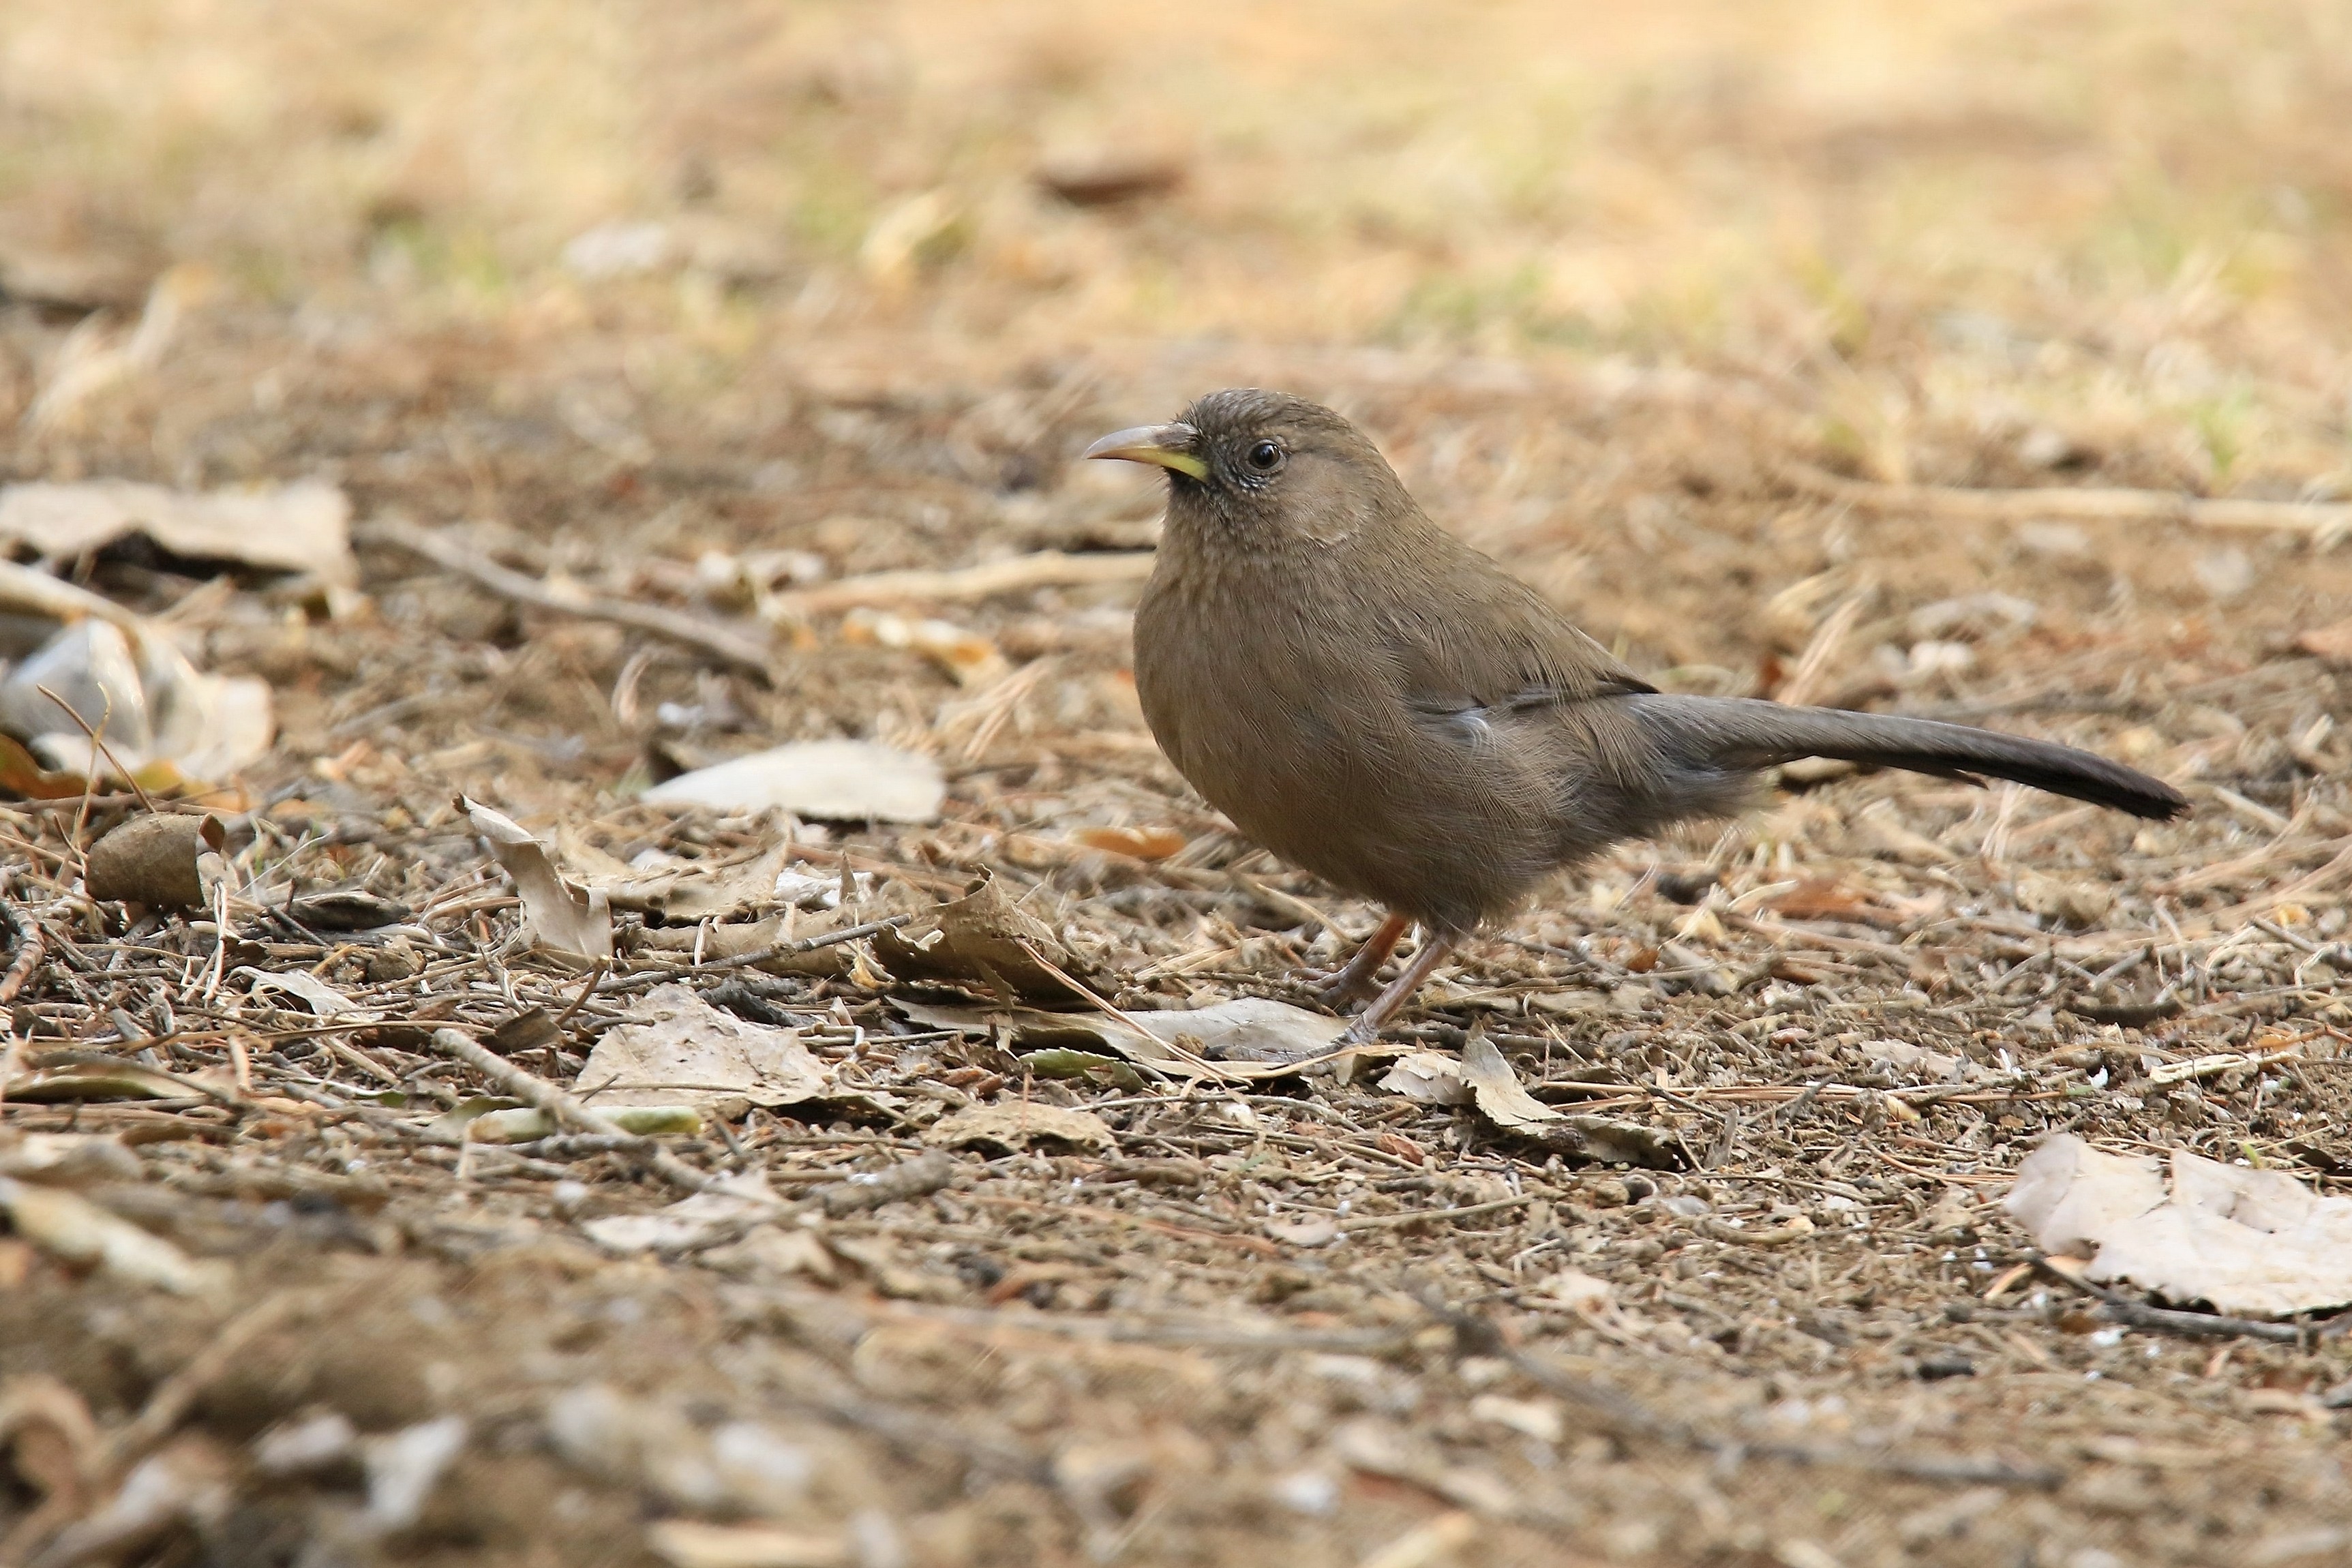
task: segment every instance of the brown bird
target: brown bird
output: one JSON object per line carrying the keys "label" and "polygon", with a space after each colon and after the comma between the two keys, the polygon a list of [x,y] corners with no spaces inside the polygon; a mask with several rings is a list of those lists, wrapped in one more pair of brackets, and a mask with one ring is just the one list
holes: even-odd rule
{"label": "brown bird", "polygon": [[1658,692],[1489,558],[1432,523],[1370,440],[1337,413],[1292,395],[1237,388],[1202,396],[1174,424],[1123,430],[1097,441],[1085,455],[1160,466],[1171,486],[1164,535],[1134,622],[1136,683],[1149,726],[1176,769],[1252,839],[1390,913],[1325,993],[1334,1005],[1363,995],[1410,921],[1423,928],[1421,948],[1354,1021],[1341,1043],[1365,1044],[1458,942],[1517,907],[1551,871],[1685,819],[1733,814],[1755,798],[1757,771],[1811,755],[1967,779],[1985,773],[2152,818],[2174,817],[2189,802],[2168,784],[2096,755],[2049,742],[1926,720]]}

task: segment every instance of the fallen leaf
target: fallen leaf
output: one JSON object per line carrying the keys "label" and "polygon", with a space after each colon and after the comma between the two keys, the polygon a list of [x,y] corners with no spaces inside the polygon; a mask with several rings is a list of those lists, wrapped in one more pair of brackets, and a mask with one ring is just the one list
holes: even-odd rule
{"label": "fallen leaf", "polygon": [[698,1193],[650,1214],[611,1215],[583,1222],[580,1228],[596,1246],[616,1254],[690,1249],[740,1231],[745,1222],[768,1218],[783,1212],[783,1206],[761,1174],[749,1173],[721,1178],[713,1189]]}
{"label": "fallen leaf", "polygon": [[1496,1425],[1545,1443],[1559,1443],[1565,1433],[1565,1418],[1559,1403],[1552,1400],[1524,1400],[1496,1394],[1482,1394],[1472,1398],[1467,1410],[1472,1419]]}
{"label": "fallen leaf", "polygon": [[1147,861],[1163,860],[1183,849],[1189,841],[1183,835],[1170,828],[1091,827],[1078,830],[1072,836],[1076,842],[1092,848]]}
{"label": "fallen leaf", "polygon": [[113,1278],[184,1295],[205,1293],[226,1286],[230,1267],[220,1259],[192,1260],[177,1247],[71,1192],[0,1176],[0,1210],[5,1210],[16,1233],[69,1264],[94,1268]]}
{"label": "fallen leaf", "polygon": [[1479,1110],[1501,1128],[1515,1130],[1562,1119],[1564,1113],[1533,1099],[1499,1051],[1480,1029],[1474,1028],[1465,1045],[1460,1067]]}
{"label": "fallen leaf", "polygon": [[727,811],[784,810],[800,817],[817,820],[927,823],[937,820],[945,795],[945,781],[935,763],[920,755],[871,742],[842,740],[795,743],[751,754],[685,773],[646,790],[641,798],[648,803],[703,806]]}
{"label": "fallen leaf", "polygon": [[1901,821],[1893,802],[1881,799],[1860,812],[1853,824],[1862,846],[1872,853],[1907,864],[1926,866],[1946,864],[1956,858],[1954,852],[1936,840],[1916,831]]}
{"label": "fallen leaf", "polygon": [[1034,1008],[938,1005],[894,998],[892,1005],[906,1017],[928,1027],[961,1029],[976,1035],[998,1037],[1017,1051],[1066,1047],[1112,1051],[1128,1060],[1171,1076],[1240,1080],[1278,1078],[1293,1073],[1297,1062],[1327,1055],[1347,1022],[1264,998],[1242,997],[1199,1009],[1129,1010],[1121,1016],[1057,1013]]}
{"label": "fallen leaf", "polygon": [[[736,960],[776,946],[789,940],[808,940],[865,921],[863,914],[832,915],[821,920],[793,920],[775,916],[755,921],[643,928],[636,935],[636,951],[690,955],[699,950],[705,962]],[[852,944],[839,943],[808,952],[778,953],[751,966],[766,973],[824,977],[850,974],[857,950]]]}
{"label": "fallen leaf", "polygon": [[[471,1099],[436,1118],[424,1129],[427,1140],[451,1143],[464,1142],[506,1144],[536,1141],[562,1131],[544,1110],[490,1097]],[[620,1131],[639,1136],[690,1136],[699,1133],[705,1125],[700,1111],[688,1105],[641,1105],[599,1109]]]}
{"label": "fallen leaf", "polygon": [[1347,1020],[1308,1011],[1266,998],[1243,996],[1193,1009],[1130,1011],[1127,1015],[1160,1042],[1171,1046],[1185,1040],[1198,1041],[1199,1053],[1216,1062],[1289,1064],[1329,1054],[1347,1026]]}
{"label": "fallen leaf", "polygon": [[0,489],[0,542],[17,543],[51,561],[72,561],[131,534],[142,534],[173,555],[202,561],[228,561],[273,571],[310,574],[333,585],[350,587],[359,580],[350,542],[351,504],[338,487],[316,481],[196,493],[118,479],[59,483],[30,481]]}
{"label": "fallen leaf", "polygon": [[1113,205],[1172,192],[1183,184],[1186,171],[1183,163],[1174,157],[1138,156],[1123,152],[1066,153],[1047,159],[1036,168],[1034,177],[1041,187],[1075,206],[1087,207]]}
{"label": "fallen leaf", "polygon": [[1379,1081],[1379,1087],[1420,1103],[1441,1105],[1468,1104],[1474,1096],[1459,1059],[1436,1051],[1419,1050],[1400,1058]]}
{"label": "fallen leaf", "polygon": [[611,911],[602,894],[577,889],[558,874],[546,845],[503,814],[462,796],[457,801],[494,858],[513,880],[523,907],[526,939],[556,952],[591,960],[610,958],[614,953]]}
{"label": "fallen leaf", "polygon": [[1863,921],[1869,907],[1864,897],[1853,889],[1832,879],[1813,879],[1801,881],[1797,888],[1764,901],[1763,907],[1786,919],[1801,921]]}
{"label": "fallen leaf", "polygon": [[1937,1079],[1969,1077],[1973,1065],[1961,1058],[1936,1051],[1910,1042],[1890,1039],[1862,1041],[1856,1048],[1870,1061],[1895,1072]]}
{"label": "fallen leaf", "polygon": [[1007,898],[992,877],[961,898],[936,907],[903,928],[878,932],[872,944],[876,959],[896,977],[976,985],[1006,1000],[1069,1002],[1084,1000],[1084,994],[1053,974],[1047,964],[1082,979],[1085,967],[1049,926]]}
{"label": "fallen leaf", "polygon": [[1290,1246],[1309,1250],[1328,1246],[1339,1239],[1340,1231],[1338,1222],[1332,1217],[1317,1215],[1296,1220],[1270,1217],[1263,1222],[1261,1227],[1269,1238]]}
{"label": "fallen leaf", "polygon": [[982,636],[941,619],[908,617],[871,606],[858,606],[845,616],[839,631],[843,641],[853,644],[909,649],[926,657],[962,687],[985,689],[1010,673],[1011,666],[995,646]]}
{"label": "fallen leaf", "polygon": [[132,817],[104,835],[89,851],[85,889],[93,900],[131,901],[159,908],[185,909],[206,904],[207,890],[200,862],[207,853],[217,854],[225,842],[224,830],[217,818],[159,813]]}
{"label": "fallen leaf", "polygon": [[1609,1281],[1576,1269],[1562,1269],[1549,1278],[1538,1288],[1547,1297],[1561,1305],[1580,1311],[1602,1310],[1612,1304],[1613,1287]]}
{"label": "fallen leaf", "polygon": [[407,921],[414,912],[409,907],[358,889],[331,889],[291,898],[285,908],[288,915],[311,930],[344,932],[375,930]]}
{"label": "fallen leaf", "polygon": [[436,1485],[464,1447],[470,1426],[463,1415],[449,1415],[362,1440],[361,1450],[367,1488],[366,1520],[375,1530],[389,1533],[407,1530],[418,1521]]}
{"label": "fallen leaf", "polygon": [[817,1101],[859,1103],[883,1110],[894,1101],[866,1091],[843,1091],[793,1029],[753,1023],[705,1003],[685,984],[670,984],[655,988],[633,1009],[633,1020],[604,1032],[578,1075],[577,1091],[599,1110],[617,1106],[693,1105],[726,1121],[740,1118],[750,1104],[772,1108]]}
{"label": "fallen leaf", "polygon": [[101,1182],[138,1181],[143,1173],[139,1158],[117,1137],[106,1134],[30,1132],[0,1145],[0,1174],[54,1184],[80,1185]]}
{"label": "fallen leaf", "polygon": [[360,1008],[346,996],[316,975],[302,970],[291,970],[282,973],[266,972],[242,965],[233,973],[251,975],[254,993],[278,992],[299,1000],[320,1020],[348,1018],[357,1022],[377,1022],[383,1017],[382,1013]]}
{"label": "fallen leaf", "polygon": [[945,1148],[982,1145],[1014,1153],[1042,1141],[1060,1142],[1077,1148],[1108,1152],[1117,1142],[1109,1127],[1092,1112],[1045,1104],[1015,1102],[1008,1104],[970,1107],[940,1121],[924,1133],[925,1142]]}
{"label": "fallen leaf", "polygon": [[725,921],[781,901],[778,884],[795,851],[788,842],[751,858],[715,866],[704,861],[677,861],[641,869],[621,864],[598,852],[598,858],[612,863],[590,869],[588,847],[559,835],[559,850],[577,882],[589,890],[604,892],[613,909],[656,914],[672,922]]}
{"label": "fallen leaf", "polygon": [[2224,1313],[2275,1318],[2352,1303],[2352,1197],[2320,1197],[2286,1173],[2223,1164],[2177,1148],[2171,1152],[2168,1195],[2162,1165],[2152,1157],[2107,1154],[2068,1134],[2048,1140],[2021,1163],[2004,1205],[2046,1253],[2084,1253],[2097,1247],[2085,1274],[2095,1282],[2126,1279],[2178,1302],[2204,1301]]}
{"label": "fallen leaf", "polygon": [[120,1057],[96,1052],[65,1050],[47,1054],[36,1059],[29,1069],[5,1080],[5,1100],[30,1103],[47,1103],[75,1100],[204,1099],[205,1093],[199,1083]]}
{"label": "fallen leaf", "polygon": [[200,1435],[188,1432],[131,1468],[108,1500],[58,1532],[33,1561],[44,1564],[75,1564],[116,1560],[120,1552],[149,1542],[174,1523],[200,1524],[222,1519],[230,1509],[235,1466],[217,1444]]}

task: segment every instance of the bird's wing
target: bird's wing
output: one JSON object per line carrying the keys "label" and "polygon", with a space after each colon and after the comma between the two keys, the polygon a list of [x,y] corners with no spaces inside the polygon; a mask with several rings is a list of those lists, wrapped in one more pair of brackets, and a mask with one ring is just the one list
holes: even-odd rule
{"label": "bird's wing", "polygon": [[1486,719],[1608,697],[1655,691],[1594,639],[1577,628],[1527,586],[1486,562],[1487,570],[1450,574],[1442,597],[1422,603],[1388,640],[1408,706],[1429,716],[1465,715]]}

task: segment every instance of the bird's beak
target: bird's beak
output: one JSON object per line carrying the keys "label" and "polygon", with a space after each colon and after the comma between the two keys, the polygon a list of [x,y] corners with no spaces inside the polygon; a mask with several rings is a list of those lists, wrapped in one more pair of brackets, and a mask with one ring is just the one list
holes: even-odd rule
{"label": "bird's beak", "polygon": [[1199,481],[1207,479],[1207,466],[1194,451],[1198,432],[1187,424],[1173,423],[1153,426],[1140,426],[1115,432],[1094,442],[1082,456],[1087,458],[1114,458],[1160,466]]}

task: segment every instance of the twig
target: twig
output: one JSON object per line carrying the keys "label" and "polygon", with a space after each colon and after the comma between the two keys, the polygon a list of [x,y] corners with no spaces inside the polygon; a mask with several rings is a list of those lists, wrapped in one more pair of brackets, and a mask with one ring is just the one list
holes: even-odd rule
{"label": "twig", "polygon": [[467,578],[498,595],[544,611],[621,625],[688,646],[766,680],[772,677],[771,649],[762,642],[683,612],[576,591],[553,589],[542,581],[498,564],[445,534],[397,518],[377,518],[353,529],[355,541],[400,548]]}
{"label": "twig", "polygon": [[2308,1345],[2316,1339],[2342,1333],[2352,1322],[2352,1317],[2341,1316],[2323,1325],[2286,1323],[2155,1307],[2080,1276],[2053,1263],[2045,1254],[2034,1253],[2028,1259],[2037,1273],[2077,1289],[2101,1301],[2107,1316],[2126,1326],[2202,1337],[2244,1337]]}
{"label": "twig", "polygon": [[629,1134],[574,1097],[490,1051],[463,1033],[446,1028],[434,1031],[431,1039],[436,1050],[469,1067],[512,1096],[545,1112],[551,1119],[575,1131],[615,1140],[613,1147],[674,1185],[693,1194],[710,1189],[711,1181],[667,1152],[652,1138]]}
{"label": "twig", "polygon": [[787,616],[812,616],[864,606],[915,602],[965,602],[1039,586],[1076,586],[1135,581],[1150,574],[1156,555],[1151,552],[1070,554],[1055,551],[1045,551],[965,568],[943,571],[913,570],[876,573],[774,597],[772,610]]}
{"label": "twig", "polygon": [[2285,530],[2327,541],[2352,531],[2352,503],[2293,502],[2189,497],[2170,492],[2129,489],[2053,487],[1993,490],[1921,485],[1884,484],[1846,479],[1808,465],[1782,464],[1781,476],[1798,490],[1880,511],[1914,512],[1937,516],[2006,521],[2058,519],[2084,521],[2175,521],[2205,528],[2233,530]]}
{"label": "twig", "polygon": [[624,993],[660,984],[666,981],[754,966],[780,958],[805,953],[876,934],[907,924],[913,916],[901,914],[802,940],[776,943],[752,952],[698,963],[663,967],[646,973],[604,981],[595,987],[596,995]]}
{"label": "twig", "polygon": [[106,722],[110,720],[111,700],[110,694],[108,708],[99,727],[94,727],[66,700],[46,686],[37,686],[36,690],[63,710],[84,732],[95,751],[106,760],[127,783],[145,810],[152,815],[155,812],[154,804],[131,771],[125,766],[104,740],[101,732]]}
{"label": "twig", "polygon": [[1517,1196],[1472,1205],[1349,1219],[1339,1226],[1341,1235],[1384,1228],[1400,1228],[1420,1223],[1455,1220],[1507,1210],[1535,1201],[1535,1194]]}
{"label": "twig", "polygon": [[21,921],[13,910],[5,910],[5,917],[16,938],[16,952],[5,975],[0,975],[0,1007],[11,1005],[44,959],[47,946],[45,930],[38,921]]}

